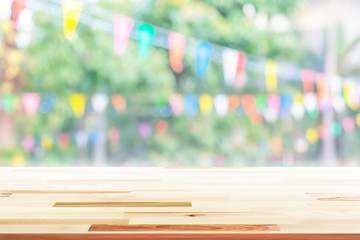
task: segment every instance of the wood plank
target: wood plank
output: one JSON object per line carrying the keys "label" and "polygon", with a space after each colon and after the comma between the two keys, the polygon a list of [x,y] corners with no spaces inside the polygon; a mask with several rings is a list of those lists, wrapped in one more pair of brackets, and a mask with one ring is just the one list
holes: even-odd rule
{"label": "wood plank", "polygon": [[55,207],[190,207],[192,206],[191,202],[57,202],[52,206]]}
{"label": "wood plank", "polygon": [[8,197],[12,195],[14,193],[10,193],[2,192],[4,193],[0,193],[0,197]]}
{"label": "wood plank", "polygon": [[146,234],[134,233],[118,234],[104,233],[72,234],[31,234],[0,234],[0,240],[22,240],[26,239],[31,240],[77,240],[81,239],[94,240],[191,240],[263,240],[334,240],[357,240],[360,238],[360,234],[284,234],[267,233],[263,234],[225,233],[174,233],[148,233]]}
{"label": "wood plank", "polygon": [[90,232],[101,231],[130,231],[143,232],[162,231],[171,232],[169,231],[188,232],[188,231],[195,232],[221,232],[225,231],[230,232],[259,232],[280,231],[279,227],[275,224],[260,224],[256,225],[242,224],[218,224],[214,225],[208,224],[205,225],[201,224],[192,225],[178,224],[169,225],[141,224],[119,225],[92,224],[89,230]]}

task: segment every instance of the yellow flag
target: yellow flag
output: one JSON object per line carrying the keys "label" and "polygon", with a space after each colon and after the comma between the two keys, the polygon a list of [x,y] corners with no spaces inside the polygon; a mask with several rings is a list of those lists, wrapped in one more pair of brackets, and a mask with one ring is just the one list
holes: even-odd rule
{"label": "yellow flag", "polygon": [[306,137],[309,142],[313,144],[317,143],[318,139],[318,134],[316,130],[312,128],[309,128],[306,132]]}
{"label": "yellow flag", "polygon": [[293,102],[296,103],[303,104],[304,100],[303,95],[299,93],[295,95],[293,99]]}
{"label": "yellow flag", "polygon": [[86,99],[84,95],[82,94],[72,94],[69,99],[69,102],[71,106],[76,117],[81,117],[84,113],[85,109]]}
{"label": "yellow flag", "polygon": [[23,167],[25,164],[25,160],[23,156],[19,155],[15,156],[14,157],[12,160],[12,166],[15,167]]}
{"label": "yellow flag", "polygon": [[53,141],[51,137],[52,136],[44,135],[41,140],[41,142],[43,149],[47,150],[51,149],[53,145]]}
{"label": "yellow flag", "polygon": [[277,65],[275,61],[269,61],[266,63],[265,70],[266,86],[268,91],[271,92],[275,91],[277,88]]}
{"label": "yellow flag", "polygon": [[199,103],[200,109],[203,114],[209,114],[211,111],[213,105],[213,101],[211,95],[206,94],[202,95],[199,99]]}
{"label": "yellow flag", "polygon": [[64,32],[64,36],[69,40],[75,40],[77,36],[75,30],[77,26],[80,15],[83,7],[81,3],[75,0],[64,0],[62,4],[63,10],[63,18]]}
{"label": "yellow flag", "polygon": [[346,104],[354,111],[358,109],[359,105],[358,98],[359,100],[358,90],[357,86],[355,82],[349,79],[347,79],[344,84],[343,88],[343,92]]}

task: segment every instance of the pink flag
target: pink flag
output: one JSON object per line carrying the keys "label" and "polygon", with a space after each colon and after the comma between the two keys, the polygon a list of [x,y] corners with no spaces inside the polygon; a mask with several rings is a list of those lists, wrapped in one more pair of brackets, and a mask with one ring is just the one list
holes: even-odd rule
{"label": "pink flag", "polygon": [[280,98],[276,95],[272,94],[274,95],[269,95],[267,101],[268,99],[268,106],[269,108],[274,110],[277,113],[279,113],[280,109]]}
{"label": "pink flag", "polygon": [[118,56],[124,54],[132,28],[134,27],[134,22],[131,18],[124,16],[120,15],[116,15],[113,17],[114,31],[114,44],[115,54]]}
{"label": "pink flag", "polygon": [[38,93],[28,93],[24,94],[22,101],[23,100],[24,111],[25,110],[27,114],[32,115],[36,113],[38,106],[40,102],[40,97]]}
{"label": "pink flag", "polygon": [[181,95],[177,93],[175,93],[169,97],[169,102],[172,109],[172,111],[174,115],[178,115],[182,113],[184,107],[183,104],[183,100]]}

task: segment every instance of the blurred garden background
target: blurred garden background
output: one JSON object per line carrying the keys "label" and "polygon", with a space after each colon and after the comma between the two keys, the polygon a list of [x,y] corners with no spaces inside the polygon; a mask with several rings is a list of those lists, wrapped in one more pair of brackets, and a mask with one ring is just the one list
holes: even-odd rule
{"label": "blurred garden background", "polygon": [[360,162],[360,118],[359,111],[360,89],[359,37],[360,29],[356,29],[357,14],[360,4],[357,0],[281,0],[122,0],[0,0],[0,166],[265,166],[357,166]]}

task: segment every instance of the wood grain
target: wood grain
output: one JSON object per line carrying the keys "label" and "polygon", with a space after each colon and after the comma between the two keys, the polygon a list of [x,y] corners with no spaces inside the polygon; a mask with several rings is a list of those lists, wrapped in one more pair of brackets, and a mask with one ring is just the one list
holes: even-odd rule
{"label": "wood grain", "polygon": [[55,207],[191,207],[191,202],[57,202],[52,206]]}
{"label": "wood grain", "polygon": [[270,240],[281,239],[346,239],[360,239],[360,168],[354,168],[0,168],[0,239],[143,239],[266,239]]}
{"label": "wood grain", "polygon": [[134,225],[136,224],[128,225],[112,225],[98,224],[94,224],[90,227],[89,231],[122,231],[120,232],[128,231],[145,232],[160,231],[164,231],[168,232],[170,231],[189,232],[187,231],[196,232],[220,232],[224,231],[231,232],[254,232],[252,231],[259,232],[278,231],[280,230],[277,225],[273,224],[274,225],[263,225],[265,224],[260,225],[232,224],[218,224],[214,225],[206,224],[208,225],[198,224],[186,225],[182,224],[166,225],[158,225],[150,224]]}

